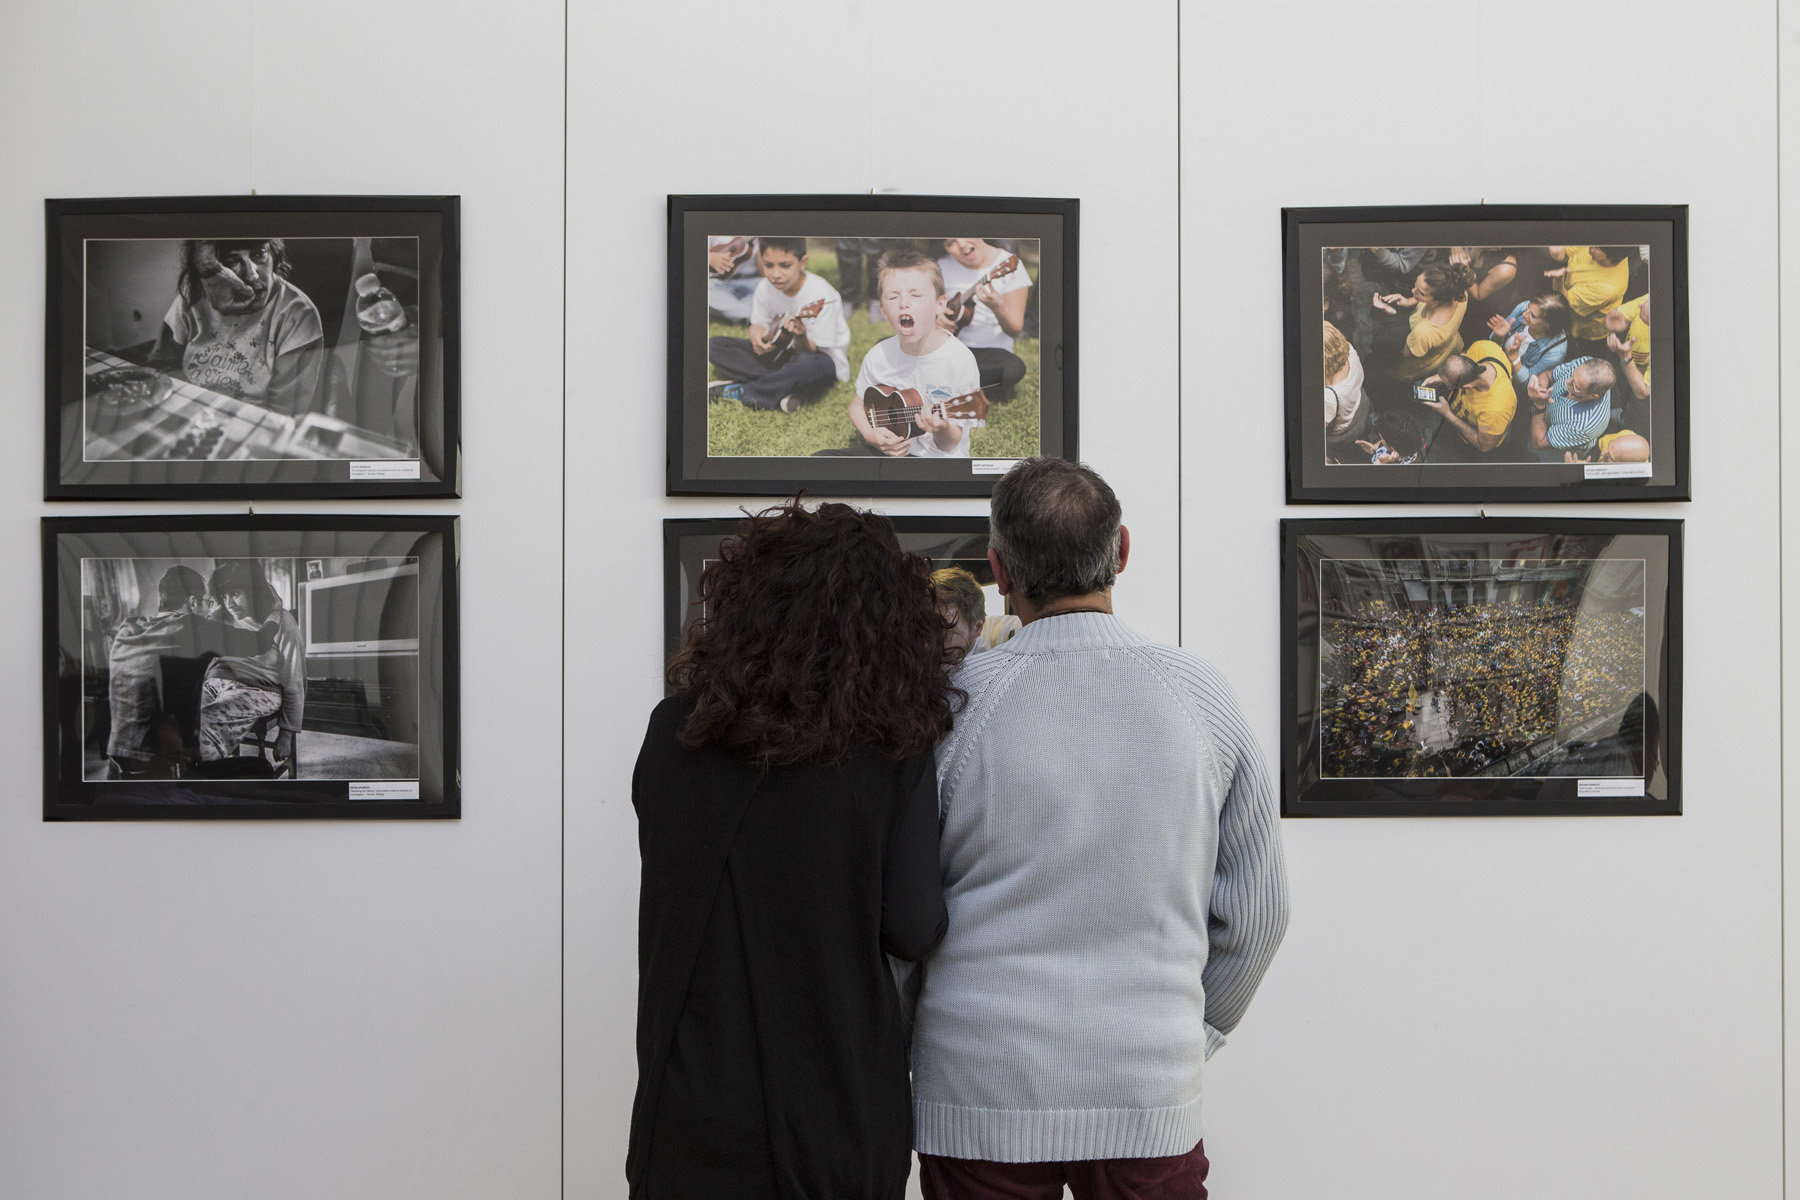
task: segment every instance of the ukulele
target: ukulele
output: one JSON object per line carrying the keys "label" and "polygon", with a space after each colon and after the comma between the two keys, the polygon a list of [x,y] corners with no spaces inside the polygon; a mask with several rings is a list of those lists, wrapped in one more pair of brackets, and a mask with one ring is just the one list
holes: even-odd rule
{"label": "ukulele", "polygon": [[825,301],[819,298],[796,311],[776,319],[772,324],[774,331],[768,338],[768,349],[755,356],[762,366],[772,369],[781,365],[799,343],[801,335],[795,333],[789,326],[789,321],[816,318],[822,311]]}
{"label": "ukulele", "polygon": [[708,250],[709,255],[714,252],[722,250],[729,254],[731,260],[726,270],[719,273],[718,277],[730,276],[750,256],[756,246],[754,237],[737,236],[727,242],[712,246]]}
{"label": "ukulele", "polygon": [[[885,428],[907,439],[924,435],[913,419],[927,403],[917,389],[875,384],[866,389],[863,394],[864,412],[871,429]],[[930,402],[933,410],[942,418],[987,420],[990,404],[984,392],[979,388],[973,392],[947,400]]]}
{"label": "ukulele", "polygon": [[945,312],[954,316],[955,332],[960,333],[973,319],[977,302],[974,294],[982,285],[1004,277],[1020,267],[1020,260],[1016,254],[1007,256],[991,268],[966,289],[955,294],[946,304]]}

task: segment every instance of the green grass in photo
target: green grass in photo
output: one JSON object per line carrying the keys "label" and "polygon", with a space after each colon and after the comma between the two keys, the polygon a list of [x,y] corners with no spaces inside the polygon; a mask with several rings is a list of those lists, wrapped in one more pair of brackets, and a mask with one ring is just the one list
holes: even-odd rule
{"label": "green grass in photo", "polygon": [[[813,402],[793,413],[751,410],[736,400],[719,400],[708,403],[707,437],[709,457],[807,456],[818,450],[856,445],[860,439],[847,414],[859,365],[870,348],[893,333],[884,320],[871,323],[865,304],[846,311],[851,340],[848,352],[850,382],[838,382]],[[1039,345],[1037,339],[1019,339],[1013,349],[1026,365],[1026,374],[1008,401],[992,405],[986,427],[970,431],[970,454],[976,458],[1022,458],[1038,453],[1040,420]],[[810,239],[807,268],[839,287],[838,267],[831,239]],[[746,326],[711,322],[708,336],[747,337]],[[709,380],[720,378],[709,369]]]}

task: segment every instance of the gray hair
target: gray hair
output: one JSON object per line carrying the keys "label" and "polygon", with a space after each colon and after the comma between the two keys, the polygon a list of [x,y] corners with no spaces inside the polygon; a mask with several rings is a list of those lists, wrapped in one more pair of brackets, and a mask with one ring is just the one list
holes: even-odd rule
{"label": "gray hair", "polygon": [[1577,365],[1578,370],[1586,369],[1589,387],[1609,391],[1617,384],[1617,371],[1610,362],[1597,358],[1587,358]]}
{"label": "gray hair", "polygon": [[1034,457],[1024,460],[999,481],[992,495],[989,543],[1023,595],[1034,604],[1102,591],[1113,584],[1118,571],[1122,510],[1112,488],[1087,466],[1056,458]]}

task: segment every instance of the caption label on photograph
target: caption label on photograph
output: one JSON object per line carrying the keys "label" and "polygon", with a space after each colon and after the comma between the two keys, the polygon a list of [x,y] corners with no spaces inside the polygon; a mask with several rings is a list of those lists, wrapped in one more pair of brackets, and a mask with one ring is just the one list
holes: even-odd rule
{"label": "caption label on photograph", "polygon": [[348,785],[348,800],[419,800],[419,782],[414,781],[351,781]]}
{"label": "caption label on photograph", "polygon": [[371,480],[417,480],[421,478],[421,464],[419,460],[380,460],[376,461],[350,461],[349,466],[349,477],[352,481]]}
{"label": "caption label on photograph", "polygon": [[1021,459],[971,459],[971,473],[975,475],[1003,475],[1012,469]]}
{"label": "caption label on photograph", "polygon": [[1652,477],[1652,465],[1646,461],[1642,463],[1589,463],[1584,465],[1584,480],[1644,477]]}
{"label": "caption label on photograph", "polygon": [[1645,784],[1642,778],[1610,778],[1606,779],[1579,779],[1577,794],[1579,798],[1639,797],[1645,796]]}

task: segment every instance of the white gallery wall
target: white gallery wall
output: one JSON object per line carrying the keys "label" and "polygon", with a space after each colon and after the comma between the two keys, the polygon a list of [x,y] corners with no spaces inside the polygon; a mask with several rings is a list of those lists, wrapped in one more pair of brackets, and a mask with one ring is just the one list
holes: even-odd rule
{"label": "white gallery wall", "polygon": [[[559,1173],[559,941],[562,4],[530,0],[509,5],[185,0],[157,8],[90,0],[58,5],[0,2],[0,393],[11,415],[0,458],[0,609],[12,615],[0,652],[0,759],[10,766],[0,793],[0,1195],[9,1200],[126,1200],[556,1196]],[[245,510],[240,504],[43,504],[42,469],[44,197],[275,193],[461,193],[463,201],[464,500],[256,505],[257,511],[433,510],[462,516],[463,820],[442,822],[40,822],[38,517],[45,513]]]}
{"label": "white gallery wall", "polygon": [[[1769,5],[1610,4],[1523,0],[1436,7],[1426,51],[1417,6],[1374,0],[1353,6],[1188,8],[1182,36],[1186,642],[1223,665],[1272,748],[1278,735],[1277,522],[1283,515],[1317,517],[1374,511],[1282,506],[1280,207],[1406,203],[1637,202],[1690,204],[1692,504],[1493,506],[1494,511],[1686,518],[1683,817],[1285,821],[1295,906],[1291,931],[1248,1017],[1208,1079],[1208,1144],[1220,1196],[1257,1198],[1776,1197],[1782,1182],[1779,572],[1775,10]],[[1468,505],[1389,508],[1391,514],[1476,515]],[[1254,563],[1244,584],[1219,586],[1221,563]]]}
{"label": "white gallery wall", "polygon": [[[1685,816],[1629,819],[1287,821],[1295,920],[1262,992],[1207,1079],[1214,1194],[1236,1200],[1771,1197],[1782,1195],[1781,508],[1800,488],[1780,456],[1777,136],[1794,139],[1800,107],[1778,136],[1775,6],[1468,0],[1430,10],[1395,3],[1267,5],[1066,2],[801,0],[772,14],[714,0],[680,4],[174,0],[152,12],[114,0],[0,0],[0,389],[17,417],[0,455],[0,596],[15,630],[0,646],[0,750],[15,770],[0,792],[0,1199],[619,1197],[633,1083],[637,858],[628,782],[646,716],[662,692],[661,520],[733,513],[739,500],[664,496],[665,199],[669,192],[895,192],[1072,196],[1082,199],[1081,455],[1118,486],[1135,544],[1118,609],[1143,632],[1206,653],[1230,675],[1273,762],[1277,739],[1277,526],[1282,515],[1332,515],[1283,505],[1279,210],[1284,205],[1575,201],[1691,204],[1693,504],[1562,506],[1566,514],[1686,518]],[[41,502],[43,200],[46,196],[241,193],[461,193],[463,197],[464,500],[258,505],[258,511],[445,510],[463,518],[463,818],[455,823],[41,823],[37,518],[50,512],[242,510],[234,505],[55,505]],[[975,501],[880,501],[891,513],[981,513]],[[1795,81],[1800,29],[1786,9],[1781,78]]]}

